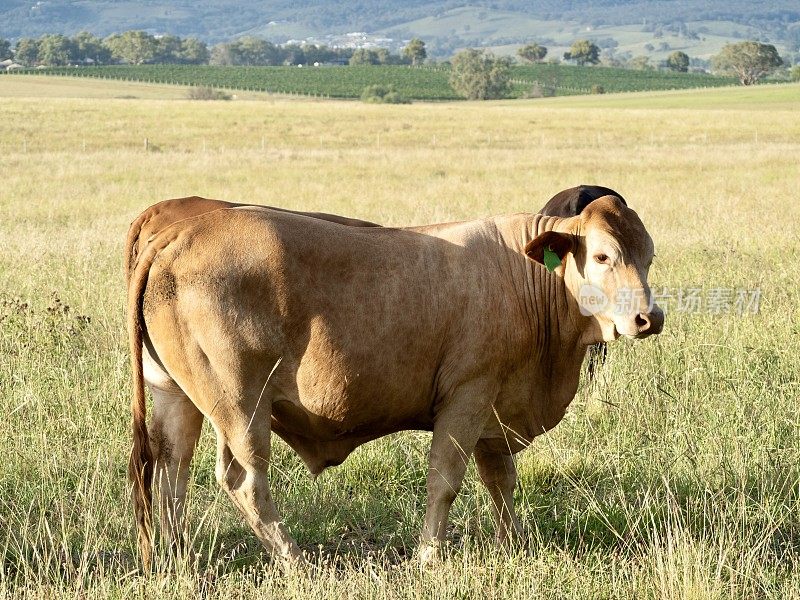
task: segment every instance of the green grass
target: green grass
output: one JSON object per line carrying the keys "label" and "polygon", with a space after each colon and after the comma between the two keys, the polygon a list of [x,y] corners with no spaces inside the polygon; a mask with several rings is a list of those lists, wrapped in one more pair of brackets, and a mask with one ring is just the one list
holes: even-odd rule
{"label": "green grass", "polygon": [[[792,87],[764,86],[757,89],[630,94],[636,105],[617,105],[623,95],[488,103],[385,105],[276,99],[203,103],[172,99],[106,99],[6,97],[0,109],[0,152],[4,160],[0,192],[0,597],[341,598],[800,598],[800,422],[797,406],[800,343],[797,182],[800,129]],[[162,565],[149,579],[135,572],[134,532],[124,473],[129,447],[129,387],[121,251],[128,224],[146,205],[164,198],[191,194],[345,214],[393,225],[442,221],[537,209],[557,190],[583,182],[610,185],[625,195],[652,233],[658,254],[649,279],[654,286],[759,287],[763,293],[759,315],[668,313],[665,330],[656,340],[616,342],[596,383],[583,382],[565,420],[518,457],[520,484],[515,494],[530,553],[503,554],[494,548],[488,498],[471,467],[454,508],[449,556],[437,570],[421,573],[412,557],[424,511],[427,433],[403,433],[367,445],[312,483],[298,458],[278,440],[271,475],[278,508],[302,547],[318,556],[311,574],[283,573],[264,554],[234,508],[213,482],[214,434],[205,430],[192,470],[188,520],[198,564]],[[20,77],[0,80],[0,94],[29,83]],[[678,95],[682,110],[646,106]],[[727,91],[748,92],[737,107]],[[105,83],[87,80],[88,94]]]}
{"label": "green grass", "polygon": [[697,90],[675,90],[629,93],[606,94],[601,96],[574,95],[569,97],[541,99],[536,101],[552,106],[576,108],[617,108],[655,110],[669,109],[706,110],[747,110],[762,111],[769,109],[785,111],[800,110],[800,84],[773,84],[754,87],[726,87]]}

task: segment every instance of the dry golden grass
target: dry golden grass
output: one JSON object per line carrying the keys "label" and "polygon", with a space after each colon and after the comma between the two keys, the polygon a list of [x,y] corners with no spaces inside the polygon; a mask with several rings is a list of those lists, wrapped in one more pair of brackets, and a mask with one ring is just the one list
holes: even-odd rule
{"label": "dry golden grass", "polygon": [[[800,423],[797,406],[800,341],[797,183],[800,179],[798,100],[770,101],[790,88],[759,88],[740,100],[682,93],[683,108],[653,108],[652,94],[601,99],[514,102],[390,105],[282,100],[199,102],[171,99],[89,99],[52,89],[43,98],[14,98],[8,79],[0,82],[0,325],[0,596],[171,597],[504,597],[661,598],[800,597]],[[237,514],[213,483],[213,442],[206,432],[196,459],[189,519],[201,561],[144,578],[134,572],[132,525],[123,476],[128,446],[128,392],[121,249],[127,225],[144,206],[161,199],[191,194],[346,214],[397,226],[538,209],[555,191],[581,183],[597,183],[618,189],[639,212],[655,240],[658,257],[650,278],[654,285],[762,288],[761,313],[748,316],[671,313],[660,339],[616,344],[597,384],[582,386],[566,420],[519,458],[521,485],[516,494],[531,553],[506,556],[492,547],[488,499],[471,472],[454,509],[452,556],[434,573],[420,573],[411,559],[424,505],[426,434],[404,434],[366,446],[314,484],[308,481],[296,456],[278,443],[273,474],[280,510],[302,546],[325,556],[311,575],[280,573],[259,550]]]}

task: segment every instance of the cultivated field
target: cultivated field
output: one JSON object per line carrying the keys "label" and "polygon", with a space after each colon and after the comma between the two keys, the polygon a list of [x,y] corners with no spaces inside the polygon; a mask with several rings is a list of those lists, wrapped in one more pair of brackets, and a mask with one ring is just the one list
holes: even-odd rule
{"label": "cultivated field", "polygon": [[[0,597],[295,598],[800,598],[800,350],[799,267],[800,86],[767,86],[731,98],[723,90],[520,101],[389,106],[273,99],[210,103],[171,99],[112,98],[147,93],[114,91],[105,98],[58,97],[100,94],[103,82],[64,80],[70,90],[49,89],[47,97],[19,98],[30,79],[0,77]],[[137,572],[125,470],[129,450],[128,377],[121,248],[128,223],[152,201],[191,194],[346,214],[396,226],[538,209],[555,191],[581,183],[598,183],[618,189],[641,215],[657,245],[650,283],[676,296],[661,302],[669,310],[663,335],[642,342],[618,341],[595,384],[583,384],[564,422],[519,456],[518,510],[527,532],[527,552],[501,553],[493,545],[489,500],[471,467],[452,514],[452,544],[441,567],[421,573],[412,556],[423,517],[428,433],[404,433],[368,445],[312,483],[295,454],[276,441],[271,477],[278,507],[302,547],[315,556],[313,573],[285,573],[271,563],[213,478],[214,438],[206,429],[193,468],[188,521],[198,562],[167,565],[148,579]],[[678,309],[678,288],[699,288],[704,303],[718,290],[760,290],[760,311]]]}
{"label": "cultivated field", "polygon": [[[449,84],[449,70],[445,67],[413,67],[397,65],[326,67],[257,66],[161,65],[113,65],[93,67],[58,67],[12,72],[7,75],[27,76],[31,73],[37,74],[170,84],[209,86],[240,91],[255,91],[332,98],[359,98],[366,86],[373,85],[391,85],[406,98],[418,100],[462,100]],[[736,78],[704,74],[633,70],[601,67],[538,64],[512,67],[510,97],[527,97],[534,84],[552,89],[557,96],[590,94],[593,86],[601,86],[607,92],[621,92],[731,86],[737,84]]]}

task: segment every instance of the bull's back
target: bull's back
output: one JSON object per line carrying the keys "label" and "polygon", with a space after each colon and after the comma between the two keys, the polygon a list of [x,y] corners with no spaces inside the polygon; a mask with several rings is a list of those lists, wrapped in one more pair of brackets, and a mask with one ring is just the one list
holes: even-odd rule
{"label": "bull's back", "polygon": [[367,221],[325,213],[311,212],[297,212],[279,208],[248,204],[234,203],[195,196],[171,199],[154,204],[144,211],[131,223],[127,236],[124,254],[124,268],[127,282],[129,281],[138,257],[152,238],[159,232],[176,222],[219,209],[241,207],[292,213],[329,221],[353,227],[379,227],[380,225]]}

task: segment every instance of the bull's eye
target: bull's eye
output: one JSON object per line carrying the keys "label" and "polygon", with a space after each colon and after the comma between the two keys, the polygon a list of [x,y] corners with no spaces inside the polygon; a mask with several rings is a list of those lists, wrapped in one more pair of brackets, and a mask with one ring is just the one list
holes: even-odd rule
{"label": "bull's eye", "polygon": [[607,264],[608,262],[608,256],[604,254],[601,253],[594,256],[595,261],[600,264]]}

